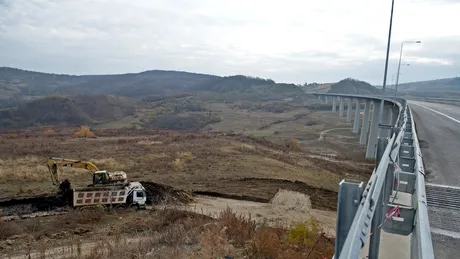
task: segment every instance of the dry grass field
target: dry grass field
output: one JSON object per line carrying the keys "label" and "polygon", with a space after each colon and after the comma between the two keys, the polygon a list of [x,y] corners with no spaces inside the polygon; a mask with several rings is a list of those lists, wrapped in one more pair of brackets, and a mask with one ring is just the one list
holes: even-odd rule
{"label": "dry grass field", "polygon": [[0,235],[0,244],[1,258],[64,258],[68,259],[81,258],[93,259],[100,258],[222,258],[229,256],[236,258],[330,258],[333,253],[334,238],[326,237],[319,221],[313,220],[307,221],[288,228],[274,225],[258,224],[250,217],[238,214],[228,208],[219,213],[215,218],[195,213],[177,210],[154,210],[135,213],[107,213],[97,210],[71,212],[63,216],[31,219],[20,222],[0,222],[0,228],[5,235],[5,231],[15,234],[5,241]]}
{"label": "dry grass field", "polygon": [[[364,147],[357,144],[357,137],[350,132],[351,125],[330,112],[296,109],[283,113],[235,110],[226,104],[214,104],[212,108],[223,120],[197,132],[126,128],[112,129],[66,128],[54,127],[30,129],[0,134],[0,201],[55,192],[57,187],[52,185],[46,162],[50,156],[93,161],[100,169],[126,171],[130,180],[159,183],[190,194],[195,200],[189,205],[160,205],[151,210],[132,213],[120,211],[104,212],[98,210],[80,211],[69,210],[66,214],[9,221],[0,221],[0,254],[13,257],[28,254],[33,258],[220,258],[227,255],[239,258],[331,258],[333,249],[333,238],[330,230],[334,225],[338,182],[344,178],[348,180],[366,181],[372,172],[373,162],[362,159]],[[91,174],[83,169],[59,168],[60,180],[69,179],[74,187],[85,186],[91,182]],[[281,191],[291,191],[294,198],[280,198]],[[315,223],[314,217],[320,219],[321,227]]]}
{"label": "dry grass field", "polygon": [[[272,197],[280,184],[296,190],[302,189],[310,195],[308,188],[336,192],[337,184],[345,175],[356,175],[357,179],[366,179],[369,175],[370,164],[349,163],[345,161],[317,158],[306,152],[295,152],[284,145],[279,145],[263,139],[247,136],[236,136],[218,133],[182,133],[154,130],[97,130],[93,132],[98,138],[79,138],[64,136],[70,133],[68,129],[56,130],[55,135],[44,135],[39,132],[20,133],[0,136],[2,147],[0,154],[0,186],[2,190],[1,197],[26,196],[53,191],[55,187],[51,185],[50,176],[45,164],[48,157],[60,157],[93,161],[101,169],[126,171],[131,180],[153,181],[189,191],[210,191],[229,194],[240,194],[268,199]],[[60,180],[68,178],[74,186],[84,186],[91,182],[91,174],[83,169],[59,168]],[[247,188],[248,185],[260,185],[260,189]],[[328,207],[333,208],[336,201],[331,201]]]}

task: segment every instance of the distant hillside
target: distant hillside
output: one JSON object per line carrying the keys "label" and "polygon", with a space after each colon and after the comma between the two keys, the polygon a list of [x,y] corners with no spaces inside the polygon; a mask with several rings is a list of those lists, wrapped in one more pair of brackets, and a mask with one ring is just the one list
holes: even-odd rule
{"label": "distant hillside", "polygon": [[88,79],[84,76],[77,76],[65,75],[51,74],[29,71],[6,67],[0,67],[0,96],[13,95],[46,95],[55,93],[60,87],[68,85],[73,85],[81,83]]}
{"label": "distant hillside", "polygon": [[181,96],[186,96],[198,93],[211,93],[215,97],[226,100],[227,97],[233,98],[257,100],[269,100],[295,96],[303,93],[299,87],[293,84],[278,84],[272,80],[239,75],[224,77],[186,72],[153,70],[144,72],[115,75],[86,75],[80,76],[51,74],[27,71],[13,68],[0,67],[0,108],[11,108],[32,98],[54,94],[65,95],[115,95],[147,100],[159,100]]}
{"label": "distant hillside", "polygon": [[136,98],[151,95],[165,95],[184,91],[194,86],[220,77],[209,75],[190,73],[186,72],[154,70],[138,73],[134,73],[115,75],[86,75],[80,76],[52,74],[29,71],[6,67],[0,67],[0,99],[12,99],[27,98],[31,96],[42,96],[54,94],[77,95],[90,95],[106,94],[126,96]]}
{"label": "distant hillside", "polygon": [[271,85],[275,84],[274,80],[249,77],[240,75],[235,75],[237,76],[233,76],[214,78],[213,80],[209,80],[200,84],[195,85],[190,88],[191,90],[200,91],[210,91],[223,93],[230,92],[243,92],[249,90],[252,86]]}
{"label": "distant hillside", "polygon": [[423,81],[407,83],[399,84],[398,91],[404,92],[412,95],[432,97],[460,97],[460,77],[454,77],[456,78],[436,79],[438,80]]}
{"label": "distant hillside", "polygon": [[81,96],[65,97],[55,96],[37,99],[20,105],[15,109],[0,110],[0,128],[19,128],[44,125],[57,125],[76,126],[86,124],[91,125],[98,123],[110,121],[130,115],[135,114],[136,101],[123,97],[119,97],[98,95],[92,96]]}
{"label": "distant hillside", "polygon": [[304,84],[301,88],[303,89],[307,92],[311,92],[324,93],[330,90],[330,88],[331,84],[329,83],[317,84],[319,83],[313,83],[311,84]]}
{"label": "distant hillside", "polygon": [[187,92],[194,87],[208,82],[220,77],[208,75],[174,71],[162,71],[157,70],[153,71],[147,71],[139,73],[115,75],[85,76],[88,80],[83,83],[61,87],[58,91],[65,94],[84,94],[88,93],[95,94],[108,94],[139,98],[151,95],[167,95],[176,94],[180,92]]}
{"label": "distant hillside", "polygon": [[340,81],[337,83],[330,85],[330,90],[327,92],[332,93],[336,93],[355,94],[370,95],[379,94],[381,91],[370,84],[366,82],[357,80],[355,79],[348,78]]}

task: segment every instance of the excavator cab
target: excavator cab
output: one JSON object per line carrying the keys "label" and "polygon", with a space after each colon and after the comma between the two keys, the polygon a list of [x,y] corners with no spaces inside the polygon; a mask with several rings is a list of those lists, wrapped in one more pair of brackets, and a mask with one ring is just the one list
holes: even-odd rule
{"label": "excavator cab", "polygon": [[128,183],[126,173],[122,171],[108,172],[105,170],[101,171],[97,171],[93,173],[93,186],[99,186],[111,184],[114,185],[120,184],[124,184]]}
{"label": "excavator cab", "polygon": [[107,178],[106,176],[106,172],[104,171],[98,171],[100,172],[95,172],[93,176],[93,185],[102,184],[103,184],[107,181],[106,178]]}

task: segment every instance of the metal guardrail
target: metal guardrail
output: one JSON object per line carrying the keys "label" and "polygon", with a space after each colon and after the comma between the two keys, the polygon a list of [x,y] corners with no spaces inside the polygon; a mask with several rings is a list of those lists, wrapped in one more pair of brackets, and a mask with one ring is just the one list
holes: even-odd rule
{"label": "metal guardrail", "polygon": [[[376,166],[367,184],[363,190],[363,183],[351,183],[344,180],[339,184],[339,191],[337,211],[336,245],[334,258],[359,258],[363,247],[369,240],[369,259],[378,258],[379,251],[381,230],[398,235],[410,236],[410,258],[434,258],[425,193],[425,175],[422,158],[411,110],[404,99],[385,98],[385,102],[391,102],[399,107],[399,115],[394,125],[379,125],[381,130],[390,128],[391,132],[390,136],[380,136],[377,141]],[[333,96],[343,98],[373,99],[377,103],[382,97],[338,94],[328,94],[315,94],[319,96]]]}
{"label": "metal guardrail", "polygon": [[[411,243],[411,250],[412,258],[416,258],[429,259],[434,258],[434,254],[431,237],[431,232],[429,223],[425,187],[425,172],[423,164],[422,156],[419,144],[415,127],[413,126],[414,153],[416,154],[416,162],[414,171],[417,175],[417,184],[415,189],[416,193],[416,202],[417,200],[416,209],[415,222],[413,232],[414,237]],[[412,124],[415,125],[412,115],[412,111],[410,111]]]}

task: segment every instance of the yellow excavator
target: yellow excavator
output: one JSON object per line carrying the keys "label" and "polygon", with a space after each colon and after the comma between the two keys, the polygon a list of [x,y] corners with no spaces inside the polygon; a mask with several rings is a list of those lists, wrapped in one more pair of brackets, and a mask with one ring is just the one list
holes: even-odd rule
{"label": "yellow excavator", "polygon": [[93,178],[93,182],[90,186],[89,184],[88,187],[95,187],[111,185],[123,185],[128,183],[126,173],[122,171],[108,172],[105,170],[99,170],[96,165],[91,162],[87,161],[67,159],[61,158],[52,158],[48,158],[47,165],[50,172],[53,185],[60,185],[58,174],[58,167],[69,167],[86,169],[92,174]]}

